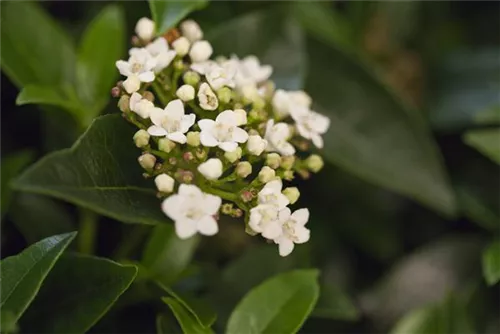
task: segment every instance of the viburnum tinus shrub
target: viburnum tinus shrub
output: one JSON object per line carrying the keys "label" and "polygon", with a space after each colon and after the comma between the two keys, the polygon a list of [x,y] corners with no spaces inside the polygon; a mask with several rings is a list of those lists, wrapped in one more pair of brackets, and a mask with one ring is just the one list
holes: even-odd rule
{"label": "viburnum tinus shrub", "polygon": [[295,244],[307,242],[311,232],[305,226],[309,218],[309,210],[303,207],[293,211],[288,205],[295,205],[301,195],[297,187],[287,187],[297,176],[306,179],[321,169],[324,163],[319,155],[311,154],[312,148],[323,148],[322,134],[329,128],[329,118],[310,110],[311,99],[305,92],[277,90],[270,79],[272,66],[261,65],[259,59],[251,55],[241,59],[234,55],[212,58],[213,50],[209,41],[203,40],[203,33],[198,24],[191,20],[183,21],[180,26],[155,39],[155,24],[147,18],[141,18],[136,25],[136,35],[132,39],[134,47],[129,50],[129,59],[116,61],[117,70],[127,79],[118,83],[111,93],[116,97],[120,97],[118,105],[125,119],[139,128],[132,139],[143,152],[137,159],[144,170],[145,177],[154,179],[163,212],[174,221],[177,235],[181,238],[188,238],[197,233],[214,236],[218,231],[218,219],[220,215],[244,218],[246,232],[252,235],[259,234],[279,245],[279,255],[286,256],[292,252]]}

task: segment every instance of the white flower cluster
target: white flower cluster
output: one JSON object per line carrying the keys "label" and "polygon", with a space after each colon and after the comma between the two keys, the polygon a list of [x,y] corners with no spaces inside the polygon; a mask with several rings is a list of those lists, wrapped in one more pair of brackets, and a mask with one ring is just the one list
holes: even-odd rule
{"label": "white flower cluster", "polygon": [[220,214],[245,218],[246,229],[252,235],[257,234],[278,244],[280,255],[285,256],[291,253],[295,245],[309,241],[310,231],[305,226],[309,219],[309,210],[304,208],[293,211],[287,206],[295,204],[301,194],[295,186],[283,189],[283,181],[291,181],[297,175],[305,179],[322,168],[323,162],[320,156],[313,154],[303,160],[297,151],[309,152],[311,141],[318,149],[323,147],[322,136],[329,128],[329,118],[311,110],[312,99],[303,91],[275,90],[271,80],[272,66],[264,65],[254,56],[210,59],[214,50],[195,21],[188,20],[161,36],[155,37],[155,25],[150,19],[143,18],[138,21],[128,61],[120,60],[116,62],[117,70],[127,78],[113,89],[112,94],[120,98],[118,105],[125,118],[139,128],[133,137],[135,144],[144,151],[138,160],[145,171],[144,177],[153,177],[160,196],[165,198],[161,206],[165,214],[174,221],[177,234],[180,238],[189,238],[195,234],[214,235],[219,229],[217,221]]}

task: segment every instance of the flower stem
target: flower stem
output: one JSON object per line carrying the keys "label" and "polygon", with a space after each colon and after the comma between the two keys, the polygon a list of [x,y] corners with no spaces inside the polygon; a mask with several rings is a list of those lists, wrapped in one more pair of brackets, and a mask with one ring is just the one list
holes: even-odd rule
{"label": "flower stem", "polygon": [[167,104],[168,104],[169,100],[168,96],[167,96],[162,88],[160,83],[158,81],[154,81],[152,84],[152,87],[156,95],[160,101],[163,105],[164,108]]}
{"label": "flower stem", "polygon": [[79,216],[80,224],[78,238],[78,248],[80,253],[87,254],[93,254],[94,252],[96,232],[97,230],[97,220],[98,216],[93,212],[87,209],[81,208],[79,211]]}

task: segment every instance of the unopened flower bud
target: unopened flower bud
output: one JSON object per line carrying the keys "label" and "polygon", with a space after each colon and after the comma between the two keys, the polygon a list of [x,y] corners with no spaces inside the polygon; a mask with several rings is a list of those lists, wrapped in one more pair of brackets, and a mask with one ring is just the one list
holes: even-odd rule
{"label": "unopened flower bud", "polygon": [[203,41],[198,41],[194,42],[189,53],[190,59],[191,57],[192,62],[201,62],[205,61],[209,59],[213,52],[213,49],[211,45],[208,41],[202,40]]}
{"label": "unopened flower bud", "polygon": [[200,144],[200,132],[195,131],[191,131],[187,133],[187,144],[194,147],[198,147]]}
{"label": "unopened flower bud", "polygon": [[120,96],[121,92],[121,89],[117,86],[116,86],[111,89],[111,96],[115,98]]}
{"label": "unopened flower bud", "polygon": [[135,76],[130,76],[124,81],[123,82],[123,86],[127,93],[131,94],[139,90],[141,85],[141,82],[138,77],[134,75]]}
{"label": "unopened flower bud", "polygon": [[288,181],[292,181],[294,178],[294,172],[291,170],[288,170],[284,171],[283,175],[283,179],[287,180]]}
{"label": "unopened flower bud", "polygon": [[127,95],[122,95],[118,102],[118,108],[123,112],[129,112],[130,110],[129,105],[130,97]]}
{"label": "unopened flower bud", "polygon": [[226,203],[221,206],[221,213],[228,215],[230,215],[232,213],[233,209],[233,204],[231,203]]}
{"label": "unopened flower bud", "polygon": [[305,169],[302,169],[298,171],[297,172],[302,179],[306,180],[310,178],[310,173],[309,171]]}
{"label": "unopened flower bud", "polygon": [[318,155],[314,154],[312,155],[310,155],[306,160],[306,164],[309,170],[310,170],[315,173],[319,172],[323,167],[324,165],[323,159]]}
{"label": "unopened flower bud", "polygon": [[222,171],[223,167],[222,161],[216,158],[212,158],[198,166],[198,170],[203,176],[209,180],[215,180],[219,178],[222,174],[223,170]]}
{"label": "unopened flower bud", "polygon": [[275,175],[275,171],[271,168],[267,166],[263,166],[261,170],[258,175],[258,179],[263,183],[266,183],[274,179]]}
{"label": "unopened flower bud", "polygon": [[233,210],[231,214],[232,217],[238,218],[242,217],[243,213],[243,211],[241,209],[237,208]]}
{"label": "unopened flower bud", "polygon": [[181,181],[184,183],[190,183],[194,180],[194,176],[192,172],[190,171],[183,171],[181,178]]}
{"label": "unopened flower bud", "polygon": [[133,138],[135,145],[139,148],[141,148],[147,146],[149,143],[150,136],[148,132],[142,129],[141,129],[134,134]]}
{"label": "unopened flower bud", "polygon": [[167,138],[160,138],[158,142],[158,148],[159,150],[164,152],[169,153],[174,149],[176,145],[175,142],[172,141]]}
{"label": "unopened flower bud", "polygon": [[245,178],[252,173],[252,165],[247,161],[242,161],[244,162],[239,162],[236,167],[236,174],[240,177]]}
{"label": "unopened flower bud", "polygon": [[234,112],[237,118],[237,125],[239,126],[247,124],[247,114],[245,110],[243,109],[235,109]]}
{"label": "unopened flower bud", "polygon": [[173,178],[166,174],[164,173],[157,176],[156,175],[155,181],[154,179],[157,188],[160,192],[169,193],[171,193],[173,190],[175,182]]}
{"label": "unopened flower bud", "polygon": [[188,162],[193,160],[194,159],[194,155],[190,152],[184,152],[183,155],[183,159]]}
{"label": "unopened flower bud", "polygon": [[187,21],[183,21],[180,25],[180,28],[182,33],[189,41],[193,42],[199,40],[204,37],[203,36],[203,32],[198,24],[193,20],[185,20]]}
{"label": "unopened flower bud", "polygon": [[291,155],[287,156],[283,156],[281,159],[281,162],[280,167],[286,170],[290,170],[293,166],[295,162],[295,156]]}
{"label": "unopened flower bud", "polygon": [[247,150],[252,154],[257,156],[261,154],[267,146],[267,140],[264,139],[258,135],[252,135],[248,137],[247,146]]}
{"label": "unopened flower bud", "polygon": [[148,41],[152,39],[154,35],[155,31],[155,25],[154,23],[151,19],[144,17],[137,22],[135,29],[136,35],[144,41]]}
{"label": "unopened flower bud", "polygon": [[248,202],[253,201],[251,200],[255,197],[254,194],[250,191],[246,190],[242,192],[240,196],[244,203]]}
{"label": "unopened flower bud", "polygon": [[216,91],[217,96],[221,104],[222,103],[226,104],[229,103],[231,100],[232,92],[230,88],[226,87],[222,87]]}
{"label": "unopened flower bud", "polygon": [[200,160],[204,160],[205,159],[207,155],[207,151],[201,147],[200,147],[196,150],[195,154],[196,158]]}
{"label": "unopened flower bud", "polygon": [[178,60],[173,63],[173,65],[174,69],[178,71],[182,71],[185,67],[184,62],[182,60]]}
{"label": "unopened flower bud", "polygon": [[195,97],[195,91],[194,87],[190,85],[185,84],[181,86],[181,87],[177,89],[176,94],[181,100],[185,102],[193,100]]}
{"label": "unopened flower bud", "polygon": [[173,42],[172,45],[178,56],[179,55],[181,57],[185,56],[189,51],[190,45],[191,45],[189,41],[186,37],[182,36],[183,37],[180,37]]}
{"label": "unopened flower bud", "polygon": [[289,199],[290,203],[290,204],[294,204],[298,199],[300,197],[300,193],[297,187],[289,187],[287,188],[286,188],[281,192]]}
{"label": "unopened flower bud", "polygon": [[241,158],[242,154],[242,149],[239,147],[237,147],[234,151],[230,152],[226,152],[225,151],[224,156],[229,162],[233,163],[237,160]]}
{"label": "unopened flower bud", "polygon": [[156,161],[156,157],[153,155],[149,153],[143,153],[138,159],[138,161],[142,168],[143,168],[148,171],[153,169],[155,165]]}
{"label": "unopened flower bud", "polygon": [[266,159],[266,165],[267,165],[273,169],[277,169],[280,165],[281,161],[281,157],[279,154],[275,153],[268,153]]}
{"label": "unopened flower bud", "polygon": [[264,99],[260,96],[253,99],[253,108],[254,108],[259,110],[264,108],[266,103]]}
{"label": "unopened flower bud", "polygon": [[143,98],[151,102],[154,102],[155,98],[153,93],[149,91],[144,91],[142,95]]}
{"label": "unopened flower bud", "polygon": [[198,96],[199,104],[202,109],[207,110],[216,110],[219,104],[217,97],[207,83],[202,83],[200,86],[197,96]]}
{"label": "unopened flower bud", "polygon": [[168,164],[171,165],[176,165],[177,163],[177,159],[174,157],[170,157],[168,160]]}
{"label": "unopened flower bud", "polygon": [[200,81],[200,75],[197,73],[193,71],[188,71],[184,74],[183,79],[184,83],[193,86],[197,86]]}

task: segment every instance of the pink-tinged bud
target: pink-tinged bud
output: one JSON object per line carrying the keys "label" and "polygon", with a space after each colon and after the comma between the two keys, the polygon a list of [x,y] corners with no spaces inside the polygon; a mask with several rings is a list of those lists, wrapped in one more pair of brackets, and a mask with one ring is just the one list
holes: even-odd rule
{"label": "pink-tinged bud", "polygon": [[168,163],[171,165],[176,165],[177,163],[177,159],[175,157],[171,157],[168,159]]}
{"label": "pink-tinged bud", "polygon": [[184,171],[182,174],[181,179],[183,183],[190,183],[194,180],[194,176],[192,172],[190,171]]}
{"label": "pink-tinged bud", "polygon": [[111,89],[111,96],[115,98],[119,97],[121,93],[121,89],[117,86],[116,86]]}
{"label": "pink-tinged bud", "polygon": [[151,102],[154,102],[155,98],[155,97],[153,93],[149,91],[144,91],[142,95],[144,99],[145,99]]}
{"label": "pink-tinged bud", "polygon": [[238,208],[234,210],[233,209],[232,216],[238,218],[242,217],[243,213],[244,212],[240,209]]}
{"label": "pink-tinged bud", "polygon": [[255,196],[254,195],[251,191],[246,191],[248,190],[244,191],[243,191],[240,196],[244,203],[252,201]]}
{"label": "pink-tinged bud", "polygon": [[183,159],[188,162],[193,160],[194,159],[194,155],[190,152],[187,152],[183,153]]}

